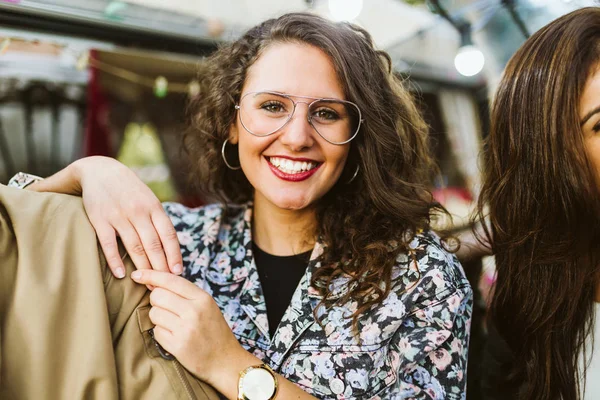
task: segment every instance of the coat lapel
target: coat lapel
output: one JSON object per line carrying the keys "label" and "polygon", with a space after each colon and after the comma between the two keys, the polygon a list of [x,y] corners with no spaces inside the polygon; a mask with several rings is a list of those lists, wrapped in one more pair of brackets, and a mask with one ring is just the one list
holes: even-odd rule
{"label": "coat lapel", "polygon": [[266,355],[271,359],[274,369],[279,369],[283,360],[296,341],[311,325],[315,323],[313,312],[319,301],[311,297],[307,294],[312,290],[310,283],[312,278],[313,271],[320,266],[319,258],[322,253],[322,246],[318,242],[313,249],[307,269],[293,295],[290,303],[271,341],[271,346]]}
{"label": "coat lapel", "polygon": [[260,283],[258,272],[254,260],[252,246],[252,232],[251,228],[252,212],[252,207],[250,202],[243,214],[243,219],[236,221],[236,224],[231,231],[231,241],[240,241],[243,243],[244,251],[241,263],[246,272],[246,278],[243,284],[239,299],[240,299],[240,307],[246,314],[254,324],[265,340],[258,338],[260,342],[268,342],[270,338],[265,299]]}
{"label": "coat lapel", "polygon": [[227,214],[222,217],[220,224],[214,227],[218,230],[217,239],[215,245],[211,250],[210,259],[212,260],[207,270],[207,279],[211,294],[223,312],[224,316],[234,333],[244,336],[248,340],[265,350],[269,345],[268,324],[265,301],[253,257],[251,227],[252,210],[251,202],[240,207],[234,206],[228,207]]}

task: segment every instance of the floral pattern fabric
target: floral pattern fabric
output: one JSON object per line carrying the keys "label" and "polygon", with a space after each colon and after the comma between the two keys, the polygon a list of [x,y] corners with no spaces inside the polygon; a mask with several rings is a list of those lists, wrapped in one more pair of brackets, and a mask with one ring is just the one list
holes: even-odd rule
{"label": "floral pattern fabric", "polygon": [[[321,399],[391,399],[466,399],[466,380],[468,345],[472,307],[472,291],[459,262],[443,248],[438,237],[432,231],[417,234],[411,244],[411,255],[400,254],[394,267],[392,291],[383,302],[362,314],[358,324],[358,337],[353,333],[350,316],[358,306],[353,302],[328,309],[318,308],[319,325],[312,314],[322,298],[310,284],[312,273],[319,268],[323,245],[317,242],[312,252],[308,266],[274,335],[270,337],[265,303],[252,253],[251,223],[252,205],[230,206],[213,205],[191,209],[175,203],[165,203],[164,208],[175,226],[181,247],[184,263],[183,276],[211,294],[236,337],[243,347],[271,366],[274,370],[312,395]],[[331,286],[333,298],[338,298],[349,290],[345,278],[338,278]],[[33,179],[22,176],[11,181],[11,186],[22,187]]]}
{"label": "floral pattern fabric", "polygon": [[[457,259],[446,251],[434,233],[426,232],[416,235],[410,246],[413,254],[400,254],[394,269],[392,290],[384,301],[361,315],[358,325],[358,339],[353,331],[350,316],[358,308],[355,302],[329,308],[318,307],[319,324],[312,313],[322,298],[310,284],[312,273],[319,268],[323,245],[317,242],[312,252],[308,266],[274,335],[270,337],[265,303],[252,253],[251,223],[252,205],[230,206],[213,205],[192,209],[173,203],[165,203],[164,208],[176,227],[184,261],[184,276],[211,294],[223,313],[225,319],[242,346],[267,363],[277,372],[317,398],[326,399],[465,399],[468,344],[472,306],[472,290]],[[333,298],[338,298],[349,290],[345,278],[339,278],[332,283]]]}

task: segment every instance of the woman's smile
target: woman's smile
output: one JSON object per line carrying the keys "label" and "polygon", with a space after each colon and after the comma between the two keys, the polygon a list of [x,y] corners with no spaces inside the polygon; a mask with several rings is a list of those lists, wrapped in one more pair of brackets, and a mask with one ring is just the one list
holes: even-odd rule
{"label": "woman's smile", "polygon": [[296,182],[305,180],[310,177],[321,167],[322,163],[317,161],[305,158],[295,158],[284,156],[264,156],[271,170],[275,176],[286,181]]}

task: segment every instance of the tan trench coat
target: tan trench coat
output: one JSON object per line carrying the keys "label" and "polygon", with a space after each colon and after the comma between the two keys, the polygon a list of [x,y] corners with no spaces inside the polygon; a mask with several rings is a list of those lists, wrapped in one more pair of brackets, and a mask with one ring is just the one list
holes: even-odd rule
{"label": "tan trench coat", "polygon": [[[29,192],[0,185],[0,399],[52,400],[57,399],[200,399],[219,399],[214,390],[191,375],[176,361],[163,358],[150,334],[152,324],[149,319],[149,291],[129,279],[118,280],[113,277],[99,251],[94,230],[90,225],[79,198],[64,195]],[[128,273],[133,270],[132,263],[126,258]]]}

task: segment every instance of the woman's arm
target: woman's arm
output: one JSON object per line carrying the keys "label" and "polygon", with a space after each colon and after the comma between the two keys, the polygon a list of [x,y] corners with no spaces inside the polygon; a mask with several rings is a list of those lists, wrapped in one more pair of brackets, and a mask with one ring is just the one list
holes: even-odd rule
{"label": "woman's arm", "polygon": [[27,189],[40,192],[51,192],[82,196],[87,215],[94,228],[110,269],[116,277],[121,278],[125,276],[125,269],[118,251],[117,236],[119,236],[136,267],[140,269],[153,269],[172,272],[178,274],[182,273],[182,259],[176,232],[170,220],[159,201],[150,189],[128,168],[112,158],[95,156],[84,158],[76,161],[54,175],[26,186]]}

